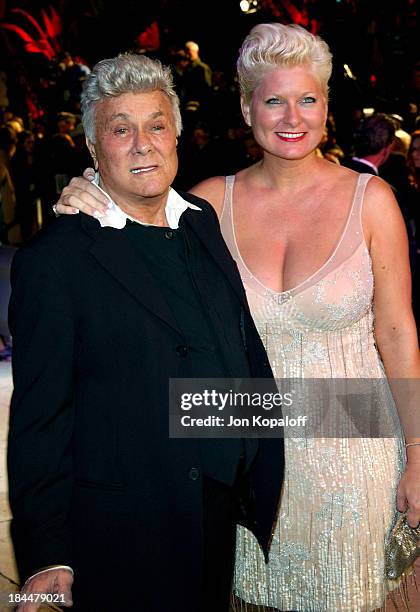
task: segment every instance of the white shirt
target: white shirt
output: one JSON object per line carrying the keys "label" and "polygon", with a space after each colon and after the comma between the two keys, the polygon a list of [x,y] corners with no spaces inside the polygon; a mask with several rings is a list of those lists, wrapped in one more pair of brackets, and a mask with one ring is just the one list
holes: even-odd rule
{"label": "white shirt", "polygon": [[[111,227],[116,229],[120,229],[124,228],[128,219],[143,225],[152,225],[140,221],[126,214],[98,184],[98,175],[96,172],[95,178],[92,182],[108,199],[108,212],[103,217],[96,217],[102,227]],[[170,188],[165,208],[165,214],[168,224],[171,229],[178,229],[180,217],[188,208],[194,210],[201,211],[201,208],[188,202],[181,197],[174,189]]]}
{"label": "white shirt", "polygon": [[367,165],[372,168],[377,176],[378,176],[378,167],[374,164],[366,159],[353,156],[352,159],[353,160]]}

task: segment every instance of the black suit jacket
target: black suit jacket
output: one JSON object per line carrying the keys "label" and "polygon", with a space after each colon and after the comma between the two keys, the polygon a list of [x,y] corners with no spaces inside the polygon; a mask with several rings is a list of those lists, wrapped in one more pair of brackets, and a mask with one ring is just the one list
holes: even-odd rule
{"label": "black suit jacket", "polygon": [[365,163],[361,161],[356,160],[350,157],[344,159],[340,164],[355,171],[359,173],[363,173],[370,174],[377,176],[374,170],[370,165]]}
{"label": "black suit jacket", "polygon": [[[13,266],[10,323],[14,341],[13,373],[15,386],[12,400],[8,456],[10,499],[13,514],[12,531],[18,565],[23,579],[44,565],[67,564],[75,568],[75,589],[92,597],[91,611],[128,610],[137,596],[143,604],[134,609],[195,612],[201,586],[202,524],[202,487],[198,441],[168,439],[168,378],[190,376],[188,353],[177,349],[186,343],[170,309],[148,269],[121,230],[100,227],[97,221],[82,214],[60,219],[16,255]],[[267,358],[251,317],[238,271],[222,238],[215,213],[206,202],[188,194],[182,196],[201,207],[203,212],[187,210],[181,218],[188,232],[193,232],[217,263],[237,299],[237,322],[241,319],[253,377],[271,377]],[[250,493],[254,503],[253,513],[246,518],[266,552],[282,485],[283,449],[281,440],[261,440],[258,453],[251,470]],[[170,600],[159,603],[163,586]],[[197,280],[209,286],[211,277]]]}

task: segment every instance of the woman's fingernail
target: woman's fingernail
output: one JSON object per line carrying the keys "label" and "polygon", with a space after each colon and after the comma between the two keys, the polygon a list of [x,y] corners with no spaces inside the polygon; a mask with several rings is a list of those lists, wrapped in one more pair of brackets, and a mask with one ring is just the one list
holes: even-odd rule
{"label": "woman's fingernail", "polygon": [[94,217],[98,219],[102,218],[106,215],[104,214],[100,211],[99,210],[95,210],[93,214]]}

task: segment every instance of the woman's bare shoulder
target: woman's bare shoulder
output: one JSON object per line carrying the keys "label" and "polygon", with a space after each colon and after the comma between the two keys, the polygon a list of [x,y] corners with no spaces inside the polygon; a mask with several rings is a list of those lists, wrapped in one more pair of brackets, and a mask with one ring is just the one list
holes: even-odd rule
{"label": "woman's bare shoulder", "polygon": [[394,218],[395,214],[400,215],[400,209],[396,200],[395,193],[389,184],[381,178],[377,176],[373,176],[369,181],[366,190],[364,201],[364,207],[363,211],[365,218],[370,220],[374,224],[386,222],[385,218],[390,219]]}
{"label": "woman's bare shoulder", "polygon": [[223,204],[225,188],[225,176],[216,176],[205,180],[199,183],[190,189],[189,192],[208,201],[213,207],[220,218],[223,207]]}
{"label": "woman's bare shoulder", "polygon": [[372,176],[367,185],[363,203],[362,216],[362,224],[367,244],[371,245],[373,239],[378,243],[382,243],[386,236],[384,248],[390,248],[390,244],[395,242],[401,248],[406,239],[406,229],[402,214],[394,193],[389,184],[378,176]]}

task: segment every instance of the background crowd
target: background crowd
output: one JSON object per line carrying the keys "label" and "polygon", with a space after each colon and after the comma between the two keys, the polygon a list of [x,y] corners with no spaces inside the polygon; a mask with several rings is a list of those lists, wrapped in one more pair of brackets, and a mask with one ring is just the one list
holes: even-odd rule
{"label": "background crowd", "polygon": [[254,0],[242,12],[237,1],[208,4],[162,0],[145,5],[124,0],[118,4],[95,1],[84,2],[59,0],[52,5],[42,1],[0,0],[0,240],[2,244],[19,245],[25,242],[41,227],[53,221],[51,207],[72,176],[79,174],[90,163],[80,119],[79,98],[82,84],[92,65],[101,58],[128,50],[147,54],[171,66],[181,104],[184,129],[179,145],[180,168],[175,186],[184,191],[208,176],[232,174],[258,160],[263,153],[241,117],[234,62],[242,35],[254,24],[264,21],[295,22],[324,37],[332,48],[335,59],[328,124],[317,152],[334,163],[346,165],[360,171],[378,173],[393,186],[404,217],[409,237],[416,317],[419,322],[420,212],[420,56],[416,39],[417,15],[415,1],[405,0],[390,8],[378,1],[355,0],[299,1]]}

